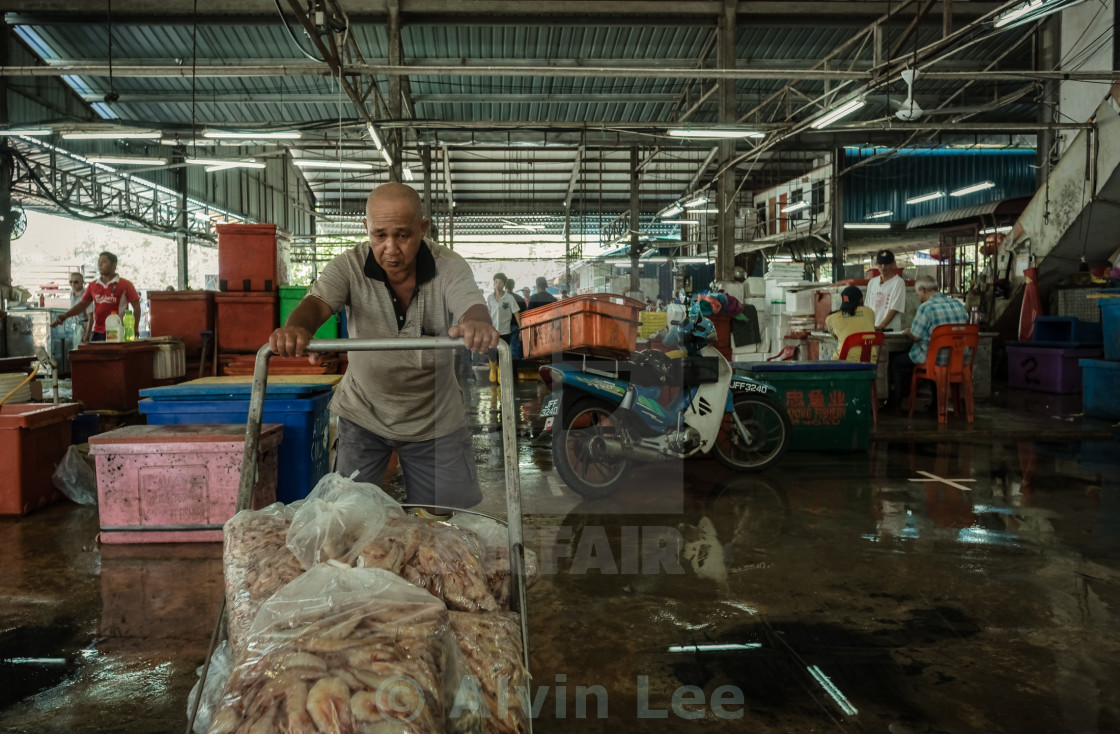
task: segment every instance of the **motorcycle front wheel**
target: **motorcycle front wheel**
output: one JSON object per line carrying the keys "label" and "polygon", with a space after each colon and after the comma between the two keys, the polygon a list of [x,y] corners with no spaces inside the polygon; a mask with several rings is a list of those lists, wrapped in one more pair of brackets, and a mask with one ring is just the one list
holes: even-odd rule
{"label": "motorcycle front wheel", "polygon": [[607,457],[594,454],[591,444],[597,439],[621,439],[622,431],[610,405],[600,400],[585,397],[578,400],[562,411],[557,429],[553,431],[553,460],[556,470],[571,489],[586,499],[599,499],[611,496],[626,479],[630,466],[629,460],[618,457]]}
{"label": "motorcycle front wheel", "polygon": [[719,462],[734,470],[744,472],[760,471],[774,464],[784,453],[790,441],[792,428],[788,415],[782,406],[771,398],[756,394],[736,394],[733,399],[733,410],[738,419],[738,425],[730,413],[725,414],[712,451]]}

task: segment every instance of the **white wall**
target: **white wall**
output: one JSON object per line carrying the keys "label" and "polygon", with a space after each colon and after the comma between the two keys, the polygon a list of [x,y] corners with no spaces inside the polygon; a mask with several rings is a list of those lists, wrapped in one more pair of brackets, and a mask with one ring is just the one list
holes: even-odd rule
{"label": "white wall", "polygon": [[[1115,9],[1115,0],[1092,0],[1079,4],[1063,12],[1061,16],[1061,70],[1069,72],[1076,71],[1104,71],[1112,69],[1114,42],[1113,22]],[[1109,86],[1103,83],[1066,81],[1061,83],[1059,94],[1059,106],[1062,121],[1085,122],[1091,117],[1108,92]],[[1064,153],[1078,131],[1062,131],[1060,135],[1060,152]]]}

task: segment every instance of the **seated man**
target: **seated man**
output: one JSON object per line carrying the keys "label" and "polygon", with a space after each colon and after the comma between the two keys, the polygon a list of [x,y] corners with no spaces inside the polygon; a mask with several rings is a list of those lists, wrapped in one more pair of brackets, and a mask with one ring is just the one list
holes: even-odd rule
{"label": "seated man", "polygon": [[941,293],[934,278],[927,275],[916,279],[915,288],[920,303],[910,328],[904,331],[915,343],[908,352],[902,352],[892,355],[890,362],[890,381],[891,397],[888,405],[899,406],[907,398],[913,371],[915,366],[926,362],[930,338],[935,327],[946,324],[968,323],[968,313],[961,303]]}
{"label": "seated man", "polygon": [[[349,305],[348,331],[351,338],[378,339],[438,336],[462,337],[467,348],[481,354],[497,346],[498,336],[470,267],[460,255],[425,239],[430,225],[416,191],[402,184],[384,184],[368,197],[364,223],[370,240],[332,259],[285,324],[270,335],[270,348],[279,356],[302,356],[311,336],[332,314]],[[349,367],[329,406],[339,416],[336,470],[347,477],[357,469],[357,481],[379,484],[393,451],[397,451],[404,473],[408,501],[432,509],[437,506],[470,507],[481,500],[469,430],[453,370],[451,350],[349,351]]]}

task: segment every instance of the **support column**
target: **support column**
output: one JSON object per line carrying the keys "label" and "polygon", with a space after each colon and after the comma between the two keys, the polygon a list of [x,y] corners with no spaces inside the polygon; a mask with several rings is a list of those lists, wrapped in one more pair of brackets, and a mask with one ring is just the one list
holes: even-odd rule
{"label": "support column", "polygon": [[[1036,37],[1035,69],[1039,71],[1057,70],[1061,56],[1061,13],[1055,13],[1042,21],[1040,30]],[[1040,129],[1037,135],[1037,154],[1036,185],[1040,188],[1046,184],[1050,170],[1051,152],[1055,161],[1060,157],[1060,133],[1052,130]],[[1042,95],[1038,105],[1038,121],[1044,123],[1058,121],[1056,111],[1060,105],[1060,82],[1053,80],[1042,81]]]}
{"label": "support column", "polygon": [[[12,221],[11,196],[11,183],[13,171],[13,161],[10,155],[5,152],[0,152],[0,296],[9,297],[12,283],[11,270],[12,258],[10,237]],[[7,101],[8,85],[7,77],[0,76],[0,125],[7,127],[10,121]],[[0,62],[7,66],[9,62],[9,28],[3,23],[0,27]],[[0,149],[6,149],[8,142],[7,137],[0,137]]]}
{"label": "support column", "polygon": [[[401,36],[400,8],[398,0],[388,0],[388,49],[390,66],[400,67],[403,63],[403,50]],[[389,130],[386,143],[392,162],[390,169],[390,180],[399,183],[402,179],[403,127],[394,127]],[[389,78],[389,93],[388,106],[391,119],[395,122],[402,120],[403,97],[402,76],[394,75]]]}
{"label": "support column", "polygon": [[186,150],[184,146],[177,146],[173,152],[172,162],[180,166],[174,170],[179,198],[179,212],[176,237],[177,267],[177,275],[176,286],[180,291],[189,288],[188,226],[187,199],[187,168],[185,164]]}
{"label": "support column", "polygon": [[844,158],[844,148],[836,148],[833,152],[833,173],[831,181],[829,205],[832,273],[833,283],[841,278],[841,272],[843,267],[845,254],[844,231],[844,211],[842,173]]}
{"label": "support column", "polygon": [[628,295],[637,298],[641,297],[639,257],[641,253],[641,246],[639,241],[640,221],[640,200],[639,193],[640,173],[639,166],[640,162],[638,147],[632,145],[630,159],[630,257],[631,264],[630,275],[630,285]]}
{"label": "support column", "polygon": [[[423,199],[425,210],[425,215],[433,221],[435,220],[435,208],[431,198],[432,194],[431,175],[431,147],[423,144],[419,149],[421,161],[421,171],[423,178]],[[442,232],[438,238],[442,240]]]}
{"label": "support column", "polygon": [[[734,140],[723,140],[719,145],[720,171],[718,182],[718,231],[715,276],[716,280],[732,280],[734,276],[734,261],[735,179],[731,164],[735,151]],[[723,11],[720,19],[717,51],[719,69],[735,69],[735,42],[736,0],[724,0]],[[721,124],[735,124],[736,118],[735,83],[733,79],[720,79],[718,83],[719,91],[719,120]]]}

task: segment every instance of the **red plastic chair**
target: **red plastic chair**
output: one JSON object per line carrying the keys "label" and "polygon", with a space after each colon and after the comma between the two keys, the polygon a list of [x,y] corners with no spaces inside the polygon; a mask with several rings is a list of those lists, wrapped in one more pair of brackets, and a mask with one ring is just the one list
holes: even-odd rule
{"label": "red plastic chair", "polygon": [[792,346],[785,346],[780,352],[766,359],[766,361],[792,361],[796,359],[796,347]]}
{"label": "red plastic chair", "polygon": [[[974,399],[972,383],[972,364],[979,348],[979,326],[967,324],[945,324],[935,328],[931,334],[926,363],[915,366],[912,377],[909,399],[909,417],[913,416],[918,381],[923,379],[934,381],[939,423],[947,423],[949,391],[952,387],[954,402],[954,413],[961,415],[961,399],[963,398],[968,424],[974,423]],[[937,357],[943,348],[949,350],[948,364],[936,365]]]}
{"label": "red plastic chair", "polygon": [[[856,348],[860,349],[858,361],[862,363],[873,363],[872,357],[875,348],[882,348],[886,336],[881,332],[860,332],[849,335],[841,346],[839,360],[846,360],[851,350]],[[874,379],[872,383],[872,395],[873,429],[877,428],[878,405],[877,384],[878,380]]]}

